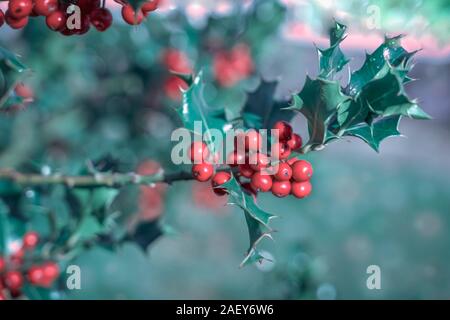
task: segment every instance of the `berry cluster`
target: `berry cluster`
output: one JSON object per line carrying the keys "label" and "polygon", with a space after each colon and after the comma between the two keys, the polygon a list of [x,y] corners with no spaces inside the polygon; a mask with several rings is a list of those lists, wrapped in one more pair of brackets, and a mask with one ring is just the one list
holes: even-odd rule
{"label": "berry cluster", "polygon": [[216,54],[214,58],[213,65],[214,74],[215,78],[220,85],[224,87],[230,87],[249,76],[252,72],[254,68],[252,57],[249,47],[245,44],[239,44],[228,51],[222,51]]}
{"label": "berry cluster", "polygon": [[[43,16],[49,29],[60,33],[67,36],[84,34],[89,31],[91,25],[101,33],[111,26],[113,18],[110,10],[104,7],[104,0],[102,7],[101,0],[77,0],[71,1],[49,0],[9,0],[7,9],[5,13],[0,9],[0,27],[6,22],[12,29],[21,29],[27,25],[30,17],[36,17]],[[132,25],[139,25],[149,13],[157,9],[159,0],[150,0],[144,3],[139,10],[135,11],[133,7],[126,1],[117,0],[122,6],[122,16],[125,22]],[[80,9],[81,13],[80,20],[80,26],[69,29],[67,23],[69,18],[73,13],[67,13],[67,9],[72,4],[77,5]]]}
{"label": "berry cluster", "polygon": [[0,300],[5,300],[9,297],[14,298],[21,296],[21,291],[25,281],[28,281],[31,285],[43,287],[50,287],[58,277],[60,273],[58,265],[56,263],[49,261],[38,264],[26,264],[26,257],[31,255],[38,244],[40,239],[38,233],[34,232],[28,232],[23,237],[22,242],[22,246],[8,257],[0,256]]}
{"label": "berry cluster", "polygon": [[[302,140],[301,136],[292,132],[292,127],[284,121],[279,121],[272,128],[278,130],[278,141],[271,145],[271,155],[276,155],[277,163],[271,163],[268,155],[260,152],[262,141],[262,137],[260,133],[254,130],[250,131],[235,139],[235,150],[227,156],[227,163],[235,173],[241,186],[247,191],[255,195],[259,192],[271,192],[278,197],[285,197],[291,194],[298,198],[305,198],[312,192],[312,186],[310,182],[313,172],[311,164],[307,161],[294,158],[289,159],[291,152],[300,149],[302,145]],[[189,158],[196,163],[192,168],[193,177],[198,181],[203,182],[210,180],[214,191],[217,195],[226,195],[226,189],[218,187],[231,179],[230,170],[216,172],[212,161],[208,161],[211,157],[209,149],[203,141],[191,143]],[[238,153],[237,142],[240,139],[244,140],[245,153]]]}

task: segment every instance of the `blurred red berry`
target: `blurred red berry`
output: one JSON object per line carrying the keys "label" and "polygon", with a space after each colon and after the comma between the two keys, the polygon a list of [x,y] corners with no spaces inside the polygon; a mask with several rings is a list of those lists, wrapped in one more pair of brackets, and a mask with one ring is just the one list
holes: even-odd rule
{"label": "blurred red berry", "polygon": [[303,141],[302,143],[302,139],[300,135],[293,133],[291,137],[292,138],[287,141],[288,146],[290,147],[292,151],[294,151],[300,148],[301,148]]}
{"label": "blurred red berry", "polygon": [[141,6],[141,9],[144,14],[146,14],[150,12],[154,11],[158,8],[159,2],[159,0],[151,0],[146,2]]}
{"label": "blurred red berry", "polygon": [[42,268],[44,276],[45,281],[44,279],[46,285],[51,285],[58,277],[60,272],[59,267],[56,263],[52,262],[47,262],[42,265]]}
{"label": "blurred red berry", "polygon": [[20,290],[23,284],[23,278],[22,274],[18,271],[9,271],[5,273],[4,278],[4,282],[6,287],[13,291]]}
{"label": "blurred red berry", "polygon": [[5,14],[5,20],[6,22],[11,28],[16,29],[20,29],[24,27],[28,24],[29,19],[28,16],[18,19],[15,18],[10,15],[9,10],[7,10]]}
{"label": "blurred red berry", "polygon": [[[0,257],[0,273],[4,271],[6,266],[5,258],[1,256]],[[1,288],[1,284],[0,285]],[[0,282],[1,283],[1,280]]]}
{"label": "blurred red berry", "polygon": [[39,236],[37,232],[29,232],[25,234],[23,238],[23,248],[27,250],[35,248],[39,241]]}
{"label": "blurred red berry", "polygon": [[5,21],[5,16],[4,12],[0,9],[0,27],[2,27]]}
{"label": "blurred red berry", "polygon": [[137,25],[141,24],[144,18],[144,15],[141,10],[135,11],[133,7],[129,4],[127,4],[122,7],[121,13],[123,18],[125,22],[131,25]]}
{"label": "blurred red berry", "polygon": [[31,283],[35,285],[40,285],[45,284],[45,277],[43,268],[40,266],[36,266],[36,265],[30,267],[27,273],[27,277],[30,282]]}
{"label": "blurred red berry", "polygon": [[177,76],[173,75],[169,77],[165,80],[164,87],[164,91],[167,97],[171,98],[170,99],[178,101],[181,100],[182,94],[181,89],[187,89],[188,87],[187,83],[182,79]]}
{"label": "blurred red berry", "polygon": [[102,32],[106,30],[111,26],[113,19],[111,12],[108,9],[104,8],[95,8],[90,14],[90,21],[93,26],[99,31]]}
{"label": "blurred red berry", "polygon": [[180,73],[188,74],[192,72],[191,64],[188,58],[185,53],[176,49],[168,49],[164,51],[162,59],[164,64],[169,70]]}

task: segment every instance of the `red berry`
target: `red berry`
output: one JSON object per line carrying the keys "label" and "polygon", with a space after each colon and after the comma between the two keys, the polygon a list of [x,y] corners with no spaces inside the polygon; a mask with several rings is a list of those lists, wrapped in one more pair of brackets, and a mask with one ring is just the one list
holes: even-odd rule
{"label": "red berry", "polygon": [[141,9],[144,14],[146,14],[155,10],[158,8],[159,0],[152,0],[145,2],[141,7]]}
{"label": "red berry", "polygon": [[5,20],[5,16],[3,11],[0,9],[0,27],[4,24]]}
{"label": "red berry", "polygon": [[234,151],[229,154],[227,158],[227,162],[226,163],[232,167],[233,167],[237,166],[241,164],[245,164],[246,160],[246,158],[245,154],[239,153],[236,151]]}
{"label": "red berry", "polygon": [[191,64],[188,58],[185,53],[179,50],[175,49],[168,49],[163,52],[162,59],[164,64],[169,70],[174,71],[179,73],[188,74],[192,72]]}
{"label": "red berry", "polygon": [[[4,271],[6,264],[5,260],[1,255],[0,257],[0,273]],[[0,288],[1,286],[1,280],[0,282]]]}
{"label": "red berry", "polygon": [[45,283],[45,277],[43,268],[40,266],[31,266],[28,271],[27,274],[28,279],[30,282],[31,283],[35,285],[41,285]]}
{"label": "red berry", "polygon": [[291,150],[287,143],[279,142],[281,143],[274,143],[271,148],[271,154],[273,160],[275,157],[281,160],[287,159],[291,153]]}
{"label": "red berry", "polygon": [[266,192],[270,190],[272,186],[272,180],[271,176],[263,174],[259,172],[255,172],[252,177],[251,180],[251,185],[253,189],[257,191]]}
{"label": "red berry", "polygon": [[249,156],[249,164],[252,169],[256,171],[260,171],[262,169],[267,167],[270,161],[269,160],[267,156],[267,155],[260,153],[254,153]]}
{"label": "red berry", "polygon": [[11,263],[18,266],[22,264],[23,262],[24,257],[25,253],[23,249],[21,248],[12,254],[9,258]]}
{"label": "red berry", "polygon": [[31,0],[10,0],[8,4],[8,10],[13,18],[16,19],[21,19],[29,16],[33,8],[33,1]]}
{"label": "red berry", "polygon": [[[59,31],[64,29],[66,22],[66,16],[63,12],[58,10],[53,12],[46,17],[46,23],[48,27],[49,28],[54,31]],[[74,33],[77,31],[66,29]]]}
{"label": "red berry", "polygon": [[16,29],[20,29],[24,27],[28,24],[28,20],[29,20],[28,16],[27,16],[23,18],[17,19],[11,16],[11,15],[8,9],[5,14],[5,18],[6,22],[11,28]]}
{"label": "red berry", "polygon": [[34,7],[34,12],[39,15],[43,16],[47,16],[58,9],[58,4],[59,6],[58,0],[35,0]]}
{"label": "red berry", "polygon": [[294,133],[293,135],[292,133],[291,140],[290,138],[287,142],[288,145],[293,151],[298,149],[301,148],[303,141],[302,143],[302,139],[300,135]]}
{"label": "red berry", "polygon": [[43,263],[42,268],[44,276],[44,282],[47,286],[51,285],[54,281],[59,275],[59,267],[56,263],[52,262],[48,262],[44,264]]}
{"label": "red berry", "polygon": [[23,278],[22,274],[18,271],[10,271],[5,274],[4,279],[5,284],[7,288],[14,291],[18,290],[22,287],[23,283]]}
{"label": "red berry", "polygon": [[207,159],[209,156],[209,150],[207,146],[204,142],[200,141],[194,141],[191,145],[190,147],[189,154],[191,160],[195,163],[200,163]]}
{"label": "red berry", "polygon": [[23,248],[26,249],[31,249],[35,248],[39,241],[39,236],[37,232],[29,232],[25,234],[23,238]]}
{"label": "red berry", "polygon": [[102,32],[109,28],[111,26],[113,18],[111,13],[108,9],[104,8],[95,8],[90,14],[90,20],[92,24],[97,30]]}
{"label": "red berry", "polygon": [[310,195],[310,194],[312,190],[312,186],[310,182],[308,181],[304,181],[302,182],[292,182],[291,185],[291,192],[295,197],[300,198],[304,198]]}
{"label": "red berry", "polygon": [[22,83],[20,83],[16,85],[14,89],[15,92],[18,96],[28,100],[32,100],[34,97],[34,93],[32,89],[28,86]]}
{"label": "red berry", "polygon": [[262,146],[262,138],[260,134],[256,131],[254,130],[250,130],[246,133],[245,138],[245,148],[247,151],[251,151],[256,152],[260,150]]}
{"label": "red berry", "polygon": [[284,121],[279,121],[274,124],[273,129],[278,130],[278,136],[281,141],[286,141],[290,139],[292,134],[292,128],[289,123],[288,123]]}
{"label": "red berry", "polygon": [[285,197],[289,195],[291,191],[291,183],[288,181],[273,181],[272,188],[271,190],[274,195],[281,198],[281,197]]}
{"label": "red berry", "polygon": [[231,174],[227,172],[223,171],[222,171],[215,174],[212,180],[212,184],[213,190],[217,195],[225,195],[226,193],[226,189],[224,188],[217,188],[217,186],[219,186],[225,183],[231,179]]}
{"label": "red berry", "polygon": [[249,164],[242,164],[240,165],[239,166],[239,171],[241,175],[247,178],[251,178],[253,176],[254,172],[254,171],[250,166]]}
{"label": "red berry", "polygon": [[133,8],[130,4],[127,4],[123,6],[121,11],[122,15],[123,18],[125,22],[131,25],[138,25],[143,22],[144,16],[141,10],[140,10],[136,13]]}
{"label": "red berry", "polygon": [[187,89],[188,87],[187,83],[182,79],[178,76],[172,75],[166,79],[163,86],[165,94],[171,99],[180,101],[182,97],[182,93],[180,89]]}
{"label": "red berry", "polygon": [[292,176],[292,170],[291,166],[287,163],[279,163],[277,172],[274,175],[275,179],[279,181],[289,181]]}
{"label": "red berry", "polygon": [[209,180],[212,176],[214,172],[214,168],[212,164],[206,163],[199,163],[201,164],[197,164],[193,165],[192,169],[192,173],[196,180],[202,182]]}
{"label": "red berry", "polygon": [[292,165],[292,169],[293,173],[292,176],[294,180],[298,182],[307,181],[311,178],[313,174],[313,170],[312,166],[308,161],[304,160],[298,160]]}

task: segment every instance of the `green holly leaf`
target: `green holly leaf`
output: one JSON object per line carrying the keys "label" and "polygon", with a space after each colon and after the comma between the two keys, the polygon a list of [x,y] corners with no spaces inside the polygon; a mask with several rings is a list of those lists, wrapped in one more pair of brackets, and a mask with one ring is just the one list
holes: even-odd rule
{"label": "green holly leaf", "polygon": [[273,231],[269,225],[270,220],[275,217],[275,216],[259,208],[256,203],[256,198],[243,189],[236,179],[234,177],[219,187],[226,189],[229,196],[229,205],[233,205],[237,206],[243,210],[248,228],[250,245],[245,258],[241,263],[241,267],[248,265],[256,261],[259,261],[264,258],[259,252],[257,248],[258,244],[265,238],[272,238],[271,234]]}
{"label": "green holly leaf", "polygon": [[364,86],[358,98],[358,99],[375,113],[382,116],[401,115],[410,117],[414,119],[430,119],[430,116],[423,111],[415,102],[410,100],[404,91],[403,80],[396,70],[388,66],[382,69],[384,70],[377,74],[376,77]]}
{"label": "green holly leaf", "polygon": [[[202,80],[203,76],[201,71],[194,79],[191,86],[187,90],[183,92],[183,99],[182,106],[177,109],[177,111],[183,123],[184,127],[193,133],[201,136],[203,133],[203,139],[212,151],[220,150],[221,146],[217,144],[217,141],[214,141],[213,136],[210,131],[212,129],[216,129],[223,133],[232,128],[227,123],[224,118],[223,109],[214,109],[207,105],[203,95],[204,91],[204,84]],[[201,124],[201,127],[195,125],[196,122]]]}
{"label": "green holly leaf", "polygon": [[390,38],[385,37],[384,43],[381,45],[370,55],[366,53],[366,57],[363,66],[358,70],[352,73],[349,83],[345,90],[346,93],[352,96],[355,96],[359,94],[363,87],[376,77],[380,70],[382,70],[387,61],[393,67],[401,66],[405,67],[407,63],[416,52],[408,52],[401,46],[400,42],[402,35]]}
{"label": "green holly leaf", "polygon": [[358,137],[367,143],[377,152],[379,152],[379,147],[381,142],[386,138],[396,136],[400,136],[401,134],[398,129],[399,124],[401,116],[397,115],[379,119],[381,120],[376,121],[369,125],[367,124],[361,124],[345,131],[345,135]]}
{"label": "green holly leaf", "polygon": [[125,237],[124,241],[131,241],[135,243],[145,252],[150,244],[152,243],[164,233],[164,231],[159,224],[159,221],[155,220],[154,221],[144,222],[140,223],[133,232],[129,234]]}
{"label": "green holly leaf", "polygon": [[332,81],[319,78],[313,80],[307,76],[305,84],[302,90],[298,95],[293,97],[293,105],[288,109],[300,111],[306,118],[308,122],[309,140],[308,145],[312,147],[323,145],[328,137],[328,127],[332,119],[337,113],[339,108],[341,108],[346,104],[350,104],[350,98],[342,93],[340,85],[337,81]]}
{"label": "green holly leaf", "polygon": [[318,49],[319,65],[319,77],[327,79],[333,79],[334,75],[340,71],[349,61],[342,52],[340,48],[340,44],[345,38],[346,26],[335,21],[335,25],[331,28],[329,33],[330,43],[330,47],[326,49]]}
{"label": "green holly leaf", "polygon": [[9,107],[17,103],[21,103],[21,101],[18,101],[19,98],[13,95],[12,92],[15,86],[22,78],[28,69],[14,54],[0,47],[0,108]]}

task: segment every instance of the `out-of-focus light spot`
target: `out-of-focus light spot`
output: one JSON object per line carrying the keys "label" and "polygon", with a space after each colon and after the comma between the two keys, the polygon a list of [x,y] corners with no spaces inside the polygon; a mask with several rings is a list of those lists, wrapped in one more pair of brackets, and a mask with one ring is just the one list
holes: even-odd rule
{"label": "out-of-focus light spot", "polygon": [[22,241],[20,240],[13,240],[8,242],[7,247],[9,252],[16,252],[21,249],[22,245]]}
{"label": "out-of-focus light spot", "polygon": [[233,7],[231,3],[228,1],[218,1],[218,2],[214,10],[215,13],[220,15],[224,15],[228,14],[232,11]]}
{"label": "out-of-focus light spot", "polygon": [[28,198],[33,198],[35,197],[35,193],[34,190],[29,189],[25,191],[25,196]]}
{"label": "out-of-focus light spot", "polygon": [[441,219],[438,215],[433,212],[428,212],[420,215],[415,218],[414,222],[414,226],[421,236],[426,237],[433,237],[439,234],[442,229],[442,223]]}
{"label": "out-of-focus light spot", "polygon": [[326,9],[330,9],[330,8],[334,7],[335,1],[333,0],[316,0],[317,4]]}
{"label": "out-of-focus light spot", "polygon": [[51,174],[51,170],[50,166],[46,165],[42,166],[41,170],[41,174],[45,176],[47,176]]}
{"label": "out-of-focus light spot", "polygon": [[197,27],[201,27],[205,25],[207,20],[208,12],[207,8],[201,4],[196,2],[194,2],[186,6],[185,11],[189,21],[191,24]]}
{"label": "out-of-focus light spot", "polygon": [[266,251],[261,250],[260,253],[265,259],[264,259],[260,262],[256,262],[255,265],[257,268],[259,270],[263,272],[267,272],[272,271],[275,266],[275,260],[272,254]]}
{"label": "out-of-focus light spot", "polygon": [[316,295],[319,300],[335,300],[337,295],[335,287],[331,284],[327,283],[323,283],[325,284],[320,285],[318,289],[317,290]]}

